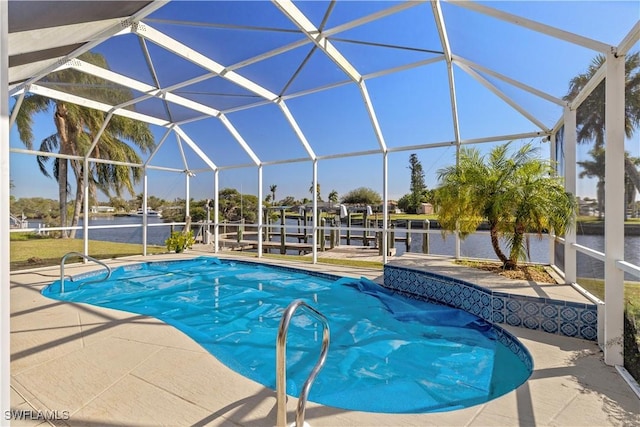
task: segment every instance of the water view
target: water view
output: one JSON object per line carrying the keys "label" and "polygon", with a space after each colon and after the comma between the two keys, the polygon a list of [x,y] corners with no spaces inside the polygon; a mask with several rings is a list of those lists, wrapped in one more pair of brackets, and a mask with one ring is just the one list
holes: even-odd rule
{"label": "water view", "polygon": [[[92,218],[89,225],[103,227],[107,226],[116,228],[99,228],[89,230],[89,239],[125,243],[142,243],[142,218],[133,216],[115,217],[108,217]],[[479,232],[469,236],[461,242],[461,253],[463,257],[496,259],[495,254],[490,244],[489,235],[485,232]],[[444,238],[437,232],[429,234],[429,254],[455,256],[455,240],[451,234]],[[148,244],[165,246],[165,239],[171,234],[171,226],[162,222],[160,218],[148,217],[149,226],[147,235]],[[579,253],[578,258],[578,273],[579,277],[604,278],[604,263]],[[531,262],[549,263],[549,242],[547,238],[539,239],[535,237],[530,237],[528,247]],[[625,260],[636,265],[640,265],[640,236],[626,236],[625,241]],[[604,235],[577,235],[578,244],[600,251],[604,251]],[[422,253],[423,234],[417,233],[411,233],[411,240],[410,253]],[[395,242],[396,256],[400,256],[407,251],[405,242]],[[292,236],[288,236],[286,241],[297,242],[299,238]],[[76,238],[83,238],[83,230],[78,230]],[[406,233],[396,231],[396,237],[405,237]],[[288,225],[297,225],[297,220],[289,220]],[[356,245],[362,245],[362,239],[351,242]],[[353,236],[362,236],[362,232],[353,232]],[[341,239],[341,244],[346,245],[346,239]],[[279,237],[276,233],[274,240],[279,242]],[[197,232],[198,224],[191,227]],[[297,251],[288,251],[289,254],[297,254]],[[344,228],[340,234],[346,234]],[[292,233],[293,229],[287,231]]]}

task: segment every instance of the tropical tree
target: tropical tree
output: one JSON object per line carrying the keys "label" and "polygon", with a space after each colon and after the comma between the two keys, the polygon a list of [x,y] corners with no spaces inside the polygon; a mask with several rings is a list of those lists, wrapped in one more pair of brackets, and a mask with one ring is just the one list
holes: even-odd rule
{"label": "tropical tree", "polygon": [[333,203],[337,203],[339,199],[338,194],[339,193],[335,190],[333,190],[329,193],[328,198],[329,202]]}
{"label": "tropical tree", "polygon": [[272,203],[275,204],[276,204],[276,193],[277,185],[273,184],[275,185],[270,185],[271,199]]}
{"label": "tropical tree", "polygon": [[[160,198],[156,196],[151,195],[147,197],[147,207],[154,210],[158,210],[167,203],[165,200]],[[144,193],[140,193],[136,195],[136,209],[142,207],[144,199]],[[175,205],[180,206],[180,205],[185,206],[185,199],[177,199]]]}
{"label": "tropical tree", "polygon": [[379,205],[382,200],[381,196],[374,190],[369,188],[363,187],[359,187],[359,188],[352,190],[347,193],[341,198],[341,202],[349,204],[370,205]]}
{"label": "tropical tree", "polygon": [[410,180],[410,193],[403,195],[398,201],[398,207],[408,213],[416,213],[420,210],[421,204],[430,201],[432,194],[426,187],[423,168],[416,154],[412,153],[409,158]]}
{"label": "tropical tree", "polygon": [[[515,269],[519,260],[527,259],[525,232],[535,232],[540,235],[547,230],[562,234],[572,224],[577,204],[573,196],[564,191],[562,179],[554,175],[551,164],[536,157],[537,149],[530,144],[525,144],[512,155],[509,151],[510,142],[493,148],[486,158],[477,149],[462,147],[458,164],[438,170],[439,187],[435,190],[435,198],[438,209],[438,218],[444,233],[458,231],[463,238],[475,231],[481,222],[488,221],[492,247],[505,269]],[[508,257],[502,250],[500,243],[501,238],[509,251]]]}
{"label": "tropical tree", "polygon": [[287,196],[280,202],[281,206],[293,206],[299,204],[299,202],[292,196]]}
{"label": "tropical tree", "polygon": [[[581,178],[593,178],[597,179],[597,203],[600,219],[604,211],[604,193],[605,155],[605,151],[603,147],[595,147],[588,152],[593,160],[578,161],[577,163],[582,169],[578,176]],[[640,158],[631,157],[629,152],[625,152],[625,208],[632,207],[635,202],[636,193],[640,190],[640,174],[637,168],[640,163]],[[627,209],[625,209],[625,220],[627,215]]]}
{"label": "tropical tree", "polygon": [[126,210],[127,206],[127,202],[121,197],[110,197],[109,200],[109,205],[113,207],[118,211],[122,211]]}
{"label": "tropical tree", "polygon": [[[133,185],[139,181],[142,173],[140,169],[117,164],[94,163],[89,166],[89,170],[84,170],[83,162],[76,159],[69,159],[63,156],[84,156],[88,154],[94,158],[105,159],[127,163],[140,163],[141,159],[135,149],[126,142],[132,142],[142,153],[149,152],[155,145],[154,139],[147,124],[114,114],[91,153],[87,153],[105,120],[105,113],[75,104],[51,99],[35,94],[28,94],[22,102],[16,120],[20,138],[28,149],[32,149],[34,141],[33,128],[34,114],[52,111],[56,132],[40,141],[39,151],[63,155],[54,160],[51,173],[48,169],[48,163],[51,157],[45,155],[37,156],[37,162],[42,173],[57,180],[61,227],[67,225],[67,201],[70,190],[68,178],[69,167],[75,175],[76,193],[73,216],[71,226],[77,225],[82,204],[85,196],[83,181],[85,173],[89,179],[90,191],[95,194],[97,188],[110,197],[112,190],[119,197],[125,188],[133,196]],[[64,91],[72,90],[74,94],[113,105],[120,104],[133,98],[130,91],[109,84],[101,78],[82,73],[73,68],[52,73],[41,83]],[[104,68],[108,68],[105,58],[101,55],[88,52],[80,56],[82,60]],[[62,237],[67,237],[67,233],[62,233]],[[69,236],[75,235],[73,230]]]}
{"label": "tropical tree", "polygon": [[640,166],[640,158],[636,157],[631,157],[628,152],[625,152],[625,173],[626,171],[625,180],[625,219],[626,221],[629,209],[635,212],[635,204],[637,191],[640,191],[640,173],[638,170],[638,166]]}
{"label": "tropical tree", "polygon": [[[602,81],[581,104],[576,113],[577,129],[577,143],[585,143],[594,142],[594,160],[603,163],[590,171],[593,172],[597,170],[600,174],[596,175],[592,173],[584,176],[597,177],[599,181],[598,185],[604,186],[604,152],[600,153],[598,150],[603,149],[605,142],[605,87],[606,81]],[[631,138],[640,123],[640,52],[626,55],[625,64],[625,118],[624,127],[627,138]],[[597,55],[592,61],[586,72],[582,73],[571,79],[568,94],[563,98],[567,100],[573,100],[606,61],[605,55]],[[640,191],[640,174],[631,157],[625,156],[625,168],[626,180],[635,187],[635,190]],[[598,203],[600,207],[604,204],[604,189],[598,191]]]}
{"label": "tropical tree", "polygon": [[242,194],[235,189],[229,188],[225,188],[219,192],[219,220],[236,221],[243,219],[247,222],[254,222],[256,219],[256,215],[258,204],[258,198],[254,195]]}
{"label": "tropical tree", "polygon": [[415,212],[420,205],[424,190],[426,189],[424,174],[422,166],[416,154],[412,153],[409,159],[409,168],[411,172],[410,187],[410,194],[411,204]]}
{"label": "tropical tree", "polygon": [[[316,188],[317,200],[321,202],[323,201],[321,196],[321,192],[320,185],[319,182],[316,186]],[[309,189],[309,193],[313,194],[313,183],[312,183]]]}
{"label": "tropical tree", "polygon": [[604,211],[604,186],[605,152],[603,147],[598,148],[594,147],[589,153],[594,160],[589,160],[576,162],[582,169],[578,176],[581,178],[596,178],[597,180],[596,191],[598,215],[601,219]]}

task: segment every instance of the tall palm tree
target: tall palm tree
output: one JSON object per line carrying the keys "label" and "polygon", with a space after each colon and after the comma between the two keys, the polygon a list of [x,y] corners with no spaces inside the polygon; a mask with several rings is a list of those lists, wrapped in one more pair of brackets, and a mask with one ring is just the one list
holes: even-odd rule
{"label": "tall palm tree", "polygon": [[[323,201],[321,195],[321,189],[320,184],[319,182],[316,186],[316,189],[317,199],[320,203],[321,202]],[[313,196],[314,189],[313,186],[313,183],[311,183],[311,185],[309,188],[309,194],[310,192]]]}
{"label": "tall palm tree", "polygon": [[589,153],[594,160],[590,160],[580,161],[576,163],[583,169],[579,174],[579,178],[594,178],[598,179],[596,188],[597,190],[597,196],[598,215],[601,219],[604,211],[604,190],[605,158],[605,151],[603,147],[598,148],[594,147]]}
{"label": "tall palm tree", "polygon": [[[583,169],[578,176],[581,178],[587,177],[597,179],[597,196],[599,216],[601,218],[604,211],[604,193],[605,155],[605,151],[603,147],[594,147],[589,153],[593,159],[576,162]],[[625,152],[625,206],[631,206],[635,201],[636,192],[640,189],[640,173],[637,168],[640,163],[640,158],[631,157],[629,152]],[[626,218],[626,208],[625,210],[625,220]]]}
{"label": "tall palm tree", "polygon": [[[583,102],[576,112],[577,130],[577,143],[585,143],[594,142],[594,151],[603,148],[605,141],[605,87],[606,81],[602,81]],[[640,52],[626,55],[625,64],[625,135],[630,139],[640,124]],[[564,97],[565,101],[574,99],[604,63],[607,58],[603,55],[597,55],[592,61],[586,72],[578,75],[571,80],[568,94]],[[635,164],[626,155],[625,160],[625,168],[626,178],[634,185],[636,190],[640,192],[640,174]],[[598,166],[597,170],[601,171],[601,175],[587,174],[587,176],[599,178],[599,185],[604,183],[604,167]],[[598,191],[598,204],[603,206],[604,189],[602,192]],[[604,151],[601,160],[604,165]]]}
{"label": "tall palm tree", "polygon": [[[561,178],[554,176],[550,164],[534,156],[538,150],[528,143],[511,155],[508,143],[493,148],[486,159],[477,149],[464,147],[461,151],[458,164],[438,170],[439,187],[435,191],[435,201],[438,208],[438,219],[445,232],[458,230],[463,238],[475,231],[482,221],[488,221],[492,247],[506,270],[516,268],[519,260],[526,258],[525,233],[552,230],[560,235],[571,223],[577,204],[571,195],[564,191]],[[500,238],[505,239],[509,252],[508,256],[501,250]]]}
{"label": "tall palm tree", "polygon": [[[56,132],[40,141],[39,151],[69,155],[84,156],[105,120],[104,113],[74,104],[50,99],[39,95],[29,94],[24,98],[16,120],[20,138],[28,149],[32,149],[34,140],[33,129],[34,114],[53,111],[53,116]],[[141,177],[140,169],[119,165],[95,163],[86,172],[81,161],[58,158],[53,162],[52,173],[48,171],[49,156],[37,156],[37,162],[42,173],[57,180],[58,184],[59,205],[61,226],[67,226],[67,201],[70,188],[68,177],[69,167],[75,175],[76,193],[73,216],[71,226],[77,225],[84,195],[83,177],[87,173],[92,193],[97,189],[102,190],[108,197],[113,190],[119,197],[124,188],[134,195],[133,186]],[[137,151],[125,141],[131,141],[143,153],[149,152],[155,145],[154,139],[148,125],[131,119],[114,115],[90,155],[91,157],[138,164],[141,160]],[[73,69],[68,69],[51,74],[40,84],[112,105],[116,105],[131,99],[132,95],[130,91],[113,85],[97,77],[87,75]],[[108,68],[105,58],[98,54],[86,53],[79,57],[85,61],[104,68]],[[67,233],[62,233],[62,237],[67,237]],[[73,238],[73,230],[69,236]]]}
{"label": "tall palm tree", "polygon": [[[640,157],[630,157],[628,152],[625,152],[625,173],[626,171],[625,180],[625,220],[627,219],[627,215],[629,207],[633,212],[634,210],[637,191],[640,191],[640,173],[638,170],[638,166],[640,166]],[[632,167],[627,167],[628,165]]]}
{"label": "tall palm tree", "polygon": [[273,184],[275,185],[270,185],[271,199],[273,204],[275,205],[276,201],[276,193],[277,185]]}

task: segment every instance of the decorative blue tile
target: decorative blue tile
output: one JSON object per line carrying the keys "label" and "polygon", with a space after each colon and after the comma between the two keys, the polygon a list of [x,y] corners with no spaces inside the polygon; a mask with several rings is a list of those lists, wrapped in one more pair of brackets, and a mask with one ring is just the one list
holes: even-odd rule
{"label": "decorative blue tile", "polygon": [[521,305],[518,301],[511,298],[510,298],[506,300],[506,307],[508,312],[516,312],[520,310],[521,309]]}
{"label": "decorative blue tile", "polygon": [[544,331],[549,333],[556,334],[558,331],[558,326],[556,320],[546,319],[541,322],[541,327]]}
{"label": "decorative blue tile", "polygon": [[491,298],[487,293],[481,292],[480,291],[481,297],[481,299],[480,300],[483,306],[489,306],[491,303]]}
{"label": "decorative blue tile", "polygon": [[507,324],[511,325],[512,326],[520,326],[521,324],[521,318],[513,313],[509,313],[506,318]]}
{"label": "decorative blue tile", "polygon": [[445,303],[449,304],[453,301],[454,295],[450,290],[446,290],[448,291],[445,291],[442,299]]}
{"label": "decorative blue tile", "polygon": [[580,337],[587,340],[596,340],[597,338],[597,329],[590,326],[584,326],[580,328]]}
{"label": "decorative blue tile", "polygon": [[570,323],[563,323],[560,327],[560,331],[563,335],[571,337],[574,337],[578,335],[578,329],[574,324]]}
{"label": "decorative blue tile", "polygon": [[594,310],[590,310],[588,309],[581,312],[580,316],[580,320],[584,323],[590,325],[597,325],[597,312]]}
{"label": "decorative blue tile", "polygon": [[478,316],[479,316],[483,308],[483,307],[477,304],[475,304],[471,306],[470,312],[475,315]]}
{"label": "decorative blue tile", "polygon": [[539,328],[539,324],[538,320],[534,317],[530,316],[531,317],[526,317],[523,322],[523,326],[529,329],[537,329]]}
{"label": "decorative blue tile", "polygon": [[553,318],[555,319],[558,315],[558,308],[554,305],[548,304],[544,304],[541,309],[541,311],[542,315],[546,318]]}
{"label": "decorative blue tile", "polygon": [[[385,266],[383,285],[412,299],[424,300],[461,308],[486,320],[495,323],[506,323],[513,326],[522,326],[547,332],[593,340],[597,340],[597,310],[595,305],[571,302],[547,298],[516,295],[498,291],[490,291],[480,286],[444,276],[419,270],[400,267]],[[511,342],[508,338],[504,338],[507,343]]]}
{"label": "decorative blue tile", "polygon": [[463,298],[459,295],[455,295],[453,298],[452,303],[454,307],[458,308],[462,307]]}
{"label": "decorative blue tile", "polygon": [[504,301],[502,297],[498,297],[494,296],[493,298],[492,296],[492,306],[494,310],[502,310],[504,307]]}
{"label": "decorative blue tile", "polygon": [[523,305],[523,310],[527,315],[532,316],[538,314],[539,310],[539,303],[527,302]]}
{"label": "decorative blue tile", "polygon": [[563,307],[560,312],[561,316],[561,318],[565,321],[571,322],[575,321],[578,317],[578,313],[576,309],[572,307]]}
{"label": "decorative blue tile", "polygon": [[465,299],[469,299],[472,293],[472,288],[465,286],[462,291],[462,295]]}

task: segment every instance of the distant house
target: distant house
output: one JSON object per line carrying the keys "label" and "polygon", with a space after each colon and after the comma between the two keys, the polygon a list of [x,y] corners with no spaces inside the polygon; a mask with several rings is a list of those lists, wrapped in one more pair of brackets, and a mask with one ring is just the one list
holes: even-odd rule
{"label": "distant house", "polygon": [[90,209],[90,213],[115,213],[115,208],[111,206],[91,206]]}
{"label": "distant house", "polygon": [[398,202],[395,200],[389,200],[388,203],[388,209],[389,213],[401,214],[401,211],[398,206]]}
{"label": "distant house", "polygon": [[430,203],[421,203],[421,205],[418,213],[423,214],[432,214],[434,213],[434,209],[432,204]]}

